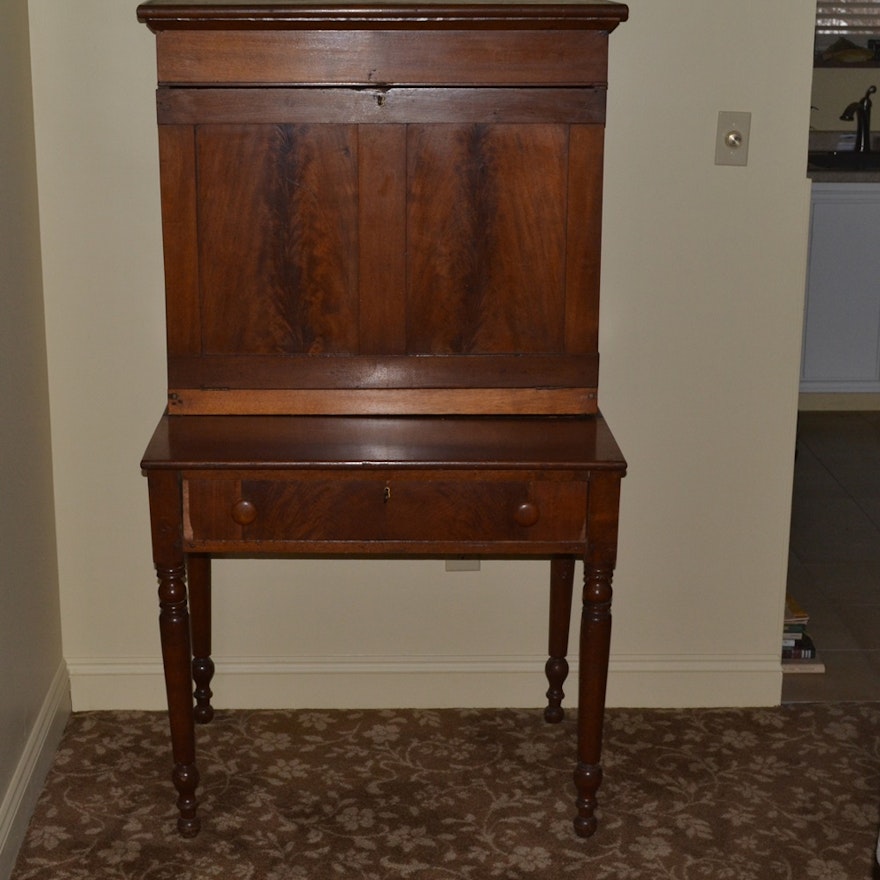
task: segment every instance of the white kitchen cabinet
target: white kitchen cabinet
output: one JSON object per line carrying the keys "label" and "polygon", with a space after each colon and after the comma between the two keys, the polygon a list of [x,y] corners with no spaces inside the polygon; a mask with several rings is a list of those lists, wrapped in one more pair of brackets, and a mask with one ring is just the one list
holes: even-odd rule
{"label": "white kitchen cabinet", "polygon": [[802,366],[800,391],[805,392],[880,392],[880,183],[817,183],[813,183]]}

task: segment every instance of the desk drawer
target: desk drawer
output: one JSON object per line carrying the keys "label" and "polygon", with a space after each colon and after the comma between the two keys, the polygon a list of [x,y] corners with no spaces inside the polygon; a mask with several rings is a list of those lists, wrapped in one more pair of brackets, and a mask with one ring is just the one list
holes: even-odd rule
{"label": "desk drawer", "polygon": [[537,85],[574,84],[604,87],[607,77],[607,36],[600,31],[562,28],[470,29],[448,29],[440,27],[413,31],[398,29],[368,29],[192,30],[182,29],[166,30],[158,35],[158,77],[161,85],[246,85],[331,84],[372,86],[395,85],[481,84],[502,85],[531,84]]}
{"label": "desk drawer", "polygon": [[184,536],[188,549],[217,549],[224,545],[270,543],[314,546],[324,543],[357,545],[375,543],[424,545],[426,550],[448,544],[582,542],[585,534],[587,484],[585,480],[560,479],[498,478],[457,480],[447,473],[436,475],[403,475],[387,473],[364,476],[303,473],[294,477],[244,478],[232,479],[194,476],[184,480]]}

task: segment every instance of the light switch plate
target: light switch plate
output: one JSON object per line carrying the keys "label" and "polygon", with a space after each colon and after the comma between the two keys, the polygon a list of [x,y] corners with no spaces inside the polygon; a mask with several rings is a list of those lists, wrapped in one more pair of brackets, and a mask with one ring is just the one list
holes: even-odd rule
{"label": "light switch plate", "polygon": [[748,159],[751,112],[719,111],[716,136],[715,159],[715,165],[722,165],[743,166],[747,165]]}

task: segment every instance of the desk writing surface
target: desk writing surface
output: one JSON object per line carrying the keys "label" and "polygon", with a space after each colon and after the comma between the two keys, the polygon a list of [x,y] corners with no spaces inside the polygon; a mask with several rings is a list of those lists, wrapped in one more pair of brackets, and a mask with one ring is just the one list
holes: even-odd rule
{"label": "desk writing surface", "polygon": [[144,468],[192,468],[289,467],[315,465],[331,468],[354,467],[361,465],[495,468],[594,469],[625,469],[625,461],[603,417],[480,417],[212,416],[177,418],[166,416],[160,422],[141,463]]}

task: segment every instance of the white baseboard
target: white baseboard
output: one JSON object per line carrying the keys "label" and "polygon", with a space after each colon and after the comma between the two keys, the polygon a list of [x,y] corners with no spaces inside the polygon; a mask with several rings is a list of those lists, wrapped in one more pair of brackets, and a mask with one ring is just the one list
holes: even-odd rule
{"label": "white baseboard", "polygon": [[34,724],[8,788],[0,803],[0,878],[7,878],[13,870],[18,851],[24,838],[30,818],[59,743],[71,710],[69,680],[66,664],[62,661],[53,679]]}
{"label": "white baseboard", "polygon": [[613,658],[610,665],[607,698],[607,706],[650,708],[706,708],[775,706],[781,702],[782,670],[779,653],[768,654],[740,655],[704,655],[698,654],[676,655],[630,655]]}
{"label": "white baseboard", "polygon": [[[266,709],[300,707],[319,708],[426,707],[532,707],[542,705],[545,688],[544,655],[507,655],[503,656],[390,656],[215,658],[214,704],[217,708]],[[613,657],[609,667],[608,706],[675,707],[762,706],[780,703],[782,675],[779,657],[772,655],[637,655]],[[161,710],[166,707],[161,661],[130,658],[68,659],[74,711],[105,709]],[[577,664],[572,662],[566,705],[575,705]]]}

